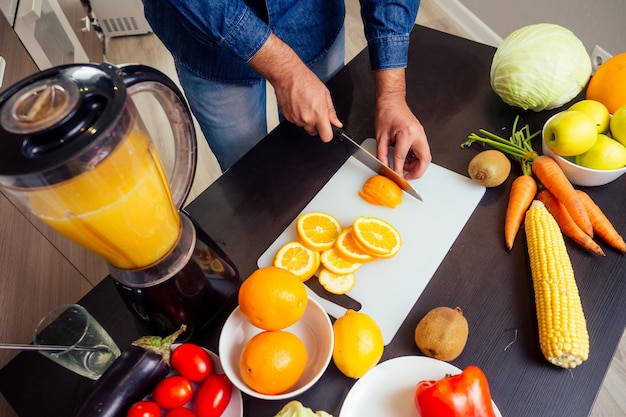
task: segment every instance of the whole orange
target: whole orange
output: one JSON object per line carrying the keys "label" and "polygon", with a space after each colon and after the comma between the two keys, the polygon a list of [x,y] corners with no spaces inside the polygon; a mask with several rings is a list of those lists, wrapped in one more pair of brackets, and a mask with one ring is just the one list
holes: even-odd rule
{"label": "whole orange", "polygon": [[586,94],[586,98],[598,101],[605,105],[612,115],[618,108],[626,104],[626,52],[617,55],[613,56],[600,65],[588,83]]}
{"label": "whole orange", "polygon": [[287,270],[272,266],[257,269],[241,285],[238,297],[240,310],[253,325],[265,330],[279,330],[289,327],[300,319],[305,312],[308,301],[308,297],[304,283],[293,273]]}
{"label": "whole orange", "polygon": [[305,345],[295,334],[285,331],[263,331],[248,341],[240,357],[240,371],[243,381],[252,389],[262,394],[273,395],[283,393],[295,385],[303,374],[305,370],[308,357]]}

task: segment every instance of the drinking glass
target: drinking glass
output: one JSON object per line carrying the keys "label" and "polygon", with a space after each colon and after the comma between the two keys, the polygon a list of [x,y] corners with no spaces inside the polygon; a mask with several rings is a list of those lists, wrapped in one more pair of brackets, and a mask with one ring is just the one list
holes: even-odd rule
{"label": "drinking glass", "polygon": [[117,345],[106,331],[88,312],[85,308],[77,304],[66,304],[53,309],[40,321],[35,330],[33,339],[35,345],[45,346],[48,350],[39,350],[40,353],[60,365],[78,374],[94,380],[98,379],[104,372],[120,355],[120,351]]}

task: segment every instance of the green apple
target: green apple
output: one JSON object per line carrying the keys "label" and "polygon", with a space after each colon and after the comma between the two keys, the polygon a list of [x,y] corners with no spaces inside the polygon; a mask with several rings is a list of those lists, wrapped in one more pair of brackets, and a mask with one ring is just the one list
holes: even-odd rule
{"label": "green apple", "polygon": [[595,143],[598,135],[595,121],[592,117],[582,111],[574,110],[568,110],[557,114],[547,122],[543,132],[546,145],[556,154],[562,156],[575,156],[583,153],[589,150]]}
{"label": "green apple", "polygon": [[597,133],[605,133],[609,130],[610,116],[609,111],[605,105],[598,101],[589,99],[585,99],[577,102],[568,108],[568,110],[577,110],[586,113],[592,117],[596,123]]}
{"label": "green apple", "polygon": [[606,135],[599,133],[596,142],[587,152],[576,156],[575,163],[584,167],[601,170],[609,170],[623,168],[626,164],[626,147],[617,141]]}
{"label": "green apple", "polygon": [[626,104],[616,110],[610,122],[610,129],[611,135],[615,140],[619,141],[622,145],[626,146]]}

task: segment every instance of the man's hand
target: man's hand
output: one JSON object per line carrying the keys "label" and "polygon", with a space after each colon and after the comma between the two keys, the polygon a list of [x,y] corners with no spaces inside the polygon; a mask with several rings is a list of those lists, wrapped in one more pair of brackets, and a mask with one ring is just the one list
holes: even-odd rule
{"label": "man's hand", "polygon": [[269,81],[274,88],[278,104],[284,117],[291,122],[303,128],[311,135],[319,134],[323,142],[330,142],[333,138],[331,124],[339,127],[343,126],[337,116],[329,91],[321,80],[311,71],[305,65],[291,48],[276,36],[272,34],[268,40],[249,62],[249,65]]}
{"label": "man's hand", "polygon": [[375,74],[377,92],[376,97],[376,118],[375,122],[377,143],[377,156],[385,165],[389,160],[389,147],[394,145],[393,165],[394,171],[401,175],[406,171],[405,179],[413,179],[421,177],[426,170],[432,159],[428,142],[423,126],[409,108],[406,102],[405,69],[378,70]]}

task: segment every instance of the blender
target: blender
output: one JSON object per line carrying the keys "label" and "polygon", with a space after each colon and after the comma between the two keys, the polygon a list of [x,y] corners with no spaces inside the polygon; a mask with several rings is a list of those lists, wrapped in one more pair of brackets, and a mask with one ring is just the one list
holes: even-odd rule
{"label": "blender", "polygon": [[[68,238],[103,257],[107,261],[112,278],[129,307],[140,317],[161,332],[168,333],[186,324],[188,336],[211,319],[238,289],[240,278],[236,268],[215,242],[199,230],[180,209],[190,189],[196,166],[196,137],[190,113],[182,93],[170,79],[156,69],[142,65],[115,66],[106,64],[76,64],[54,67],[28,77],[5,90],[0,96],[0,188],[14,196],[22,207]],[[174,144],[174,165],[169,180],[154,144],[131,98],[140,91],[152,94],[166,113],[171,128]]]}

